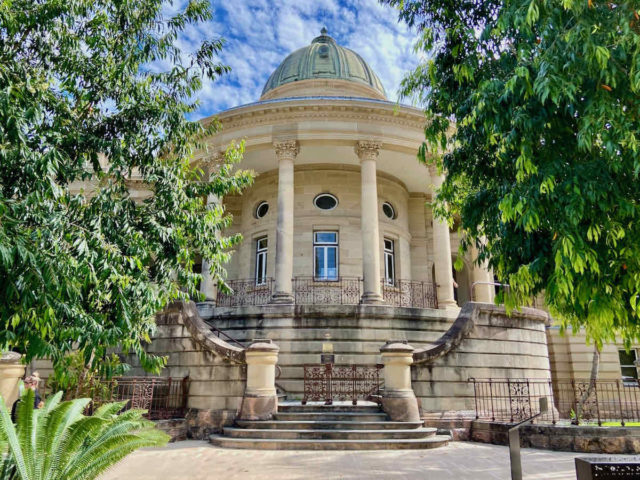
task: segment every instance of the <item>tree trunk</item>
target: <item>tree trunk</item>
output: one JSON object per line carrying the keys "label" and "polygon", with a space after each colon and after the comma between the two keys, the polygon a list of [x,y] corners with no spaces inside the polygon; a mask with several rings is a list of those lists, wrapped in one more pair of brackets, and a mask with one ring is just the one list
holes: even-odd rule
{"label": "tree trunk", "polygon": [[598,375],[600,359],[600,350],[594,342],[594,349],[593,353],[591,370],[590,374],[589,385],[577,403],[576,407],[574,423],[578,425],[582,417],[585,404],[591,396],[596,386]]}

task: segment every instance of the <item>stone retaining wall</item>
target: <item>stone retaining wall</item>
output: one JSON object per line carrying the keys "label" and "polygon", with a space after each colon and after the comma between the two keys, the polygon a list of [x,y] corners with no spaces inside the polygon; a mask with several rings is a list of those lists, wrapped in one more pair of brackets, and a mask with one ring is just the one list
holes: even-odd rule
{"label": "stone retaining wall", "polygon": [[276,381],[287,393],[288,399],[303,398],[303,368],[305,364],[319,364],[326,333],[330,335],[337,364],[365,364],[372,365],[381,363],[380,348],[389,340],[406,340],[416,348],[429,345],[447,331],[457,316],[457,312],[427,309],[401,308],[386,306],[342,305],[271,305],[256,307],[224,308],[210,308],[206,305],[199,305],[199,310],[203,318],[232,337],[247,344],[257,338],[270,338],[280,349],[278,363],[282,373]]}
{"label": "stone retaining wall", "polygon": [[[187,406],[189,410],[186,419],[190,438],[205,438],[208,434],[219,431],[223,425],[228,425],[233,422],[242,401],[246,380],[246,368],[243,349],[230,345],[216,337],[198,316],[194,303],[175,303],[157,315],[157,331],[146,351],[158,355],[166,355],[168,359],[167,366],[160,374],[165,377],[180,378],[189,376],[190,382]],[[127,358],[133,367],[128,375],[148,375],[139,365],[135,358]]]}
{"label": "stone retaining wall", "polygon": [[[611,454],[640,453],[640,427],[610,427],[559,425],[539,425],[523,425],[520,429],[521,446],[523,447],[589,453],[606,453]],[[504,445],[508,445],[508,430],[512,425],[477,420],[472,422],[470,432],[470,438],[474,441]]]}
{"label": "stone retaining wall", "polygon": [[464,306],[451,330],[433,345],[419,349],[414,354],[415,365],[412,371],[413,386],[416,396],[421,400],[423,412],[467,411],[475,409],[473,385],[468,380],[472,378],[550,379],[550,369],[545,330],[549,315],[542,311],[528,308],[513,312],[508,317],[504,308],[489,304],[469,302]]}

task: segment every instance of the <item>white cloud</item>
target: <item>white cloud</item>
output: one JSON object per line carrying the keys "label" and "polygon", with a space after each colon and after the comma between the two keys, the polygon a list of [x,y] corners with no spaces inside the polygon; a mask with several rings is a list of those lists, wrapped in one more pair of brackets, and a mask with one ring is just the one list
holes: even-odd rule
{"label": "white cloud", "polygon": [[[358,52],[379,76],[390,100],[396,100],[398,87],[403,76],[418,63],[418,59],[412,48],[417,36],[403,23],[398,22],[396,11],[373,0],[280,0],[276,2],[269,0],[211,0],[215,19],[204,25],[189,28],[181,37],[181,48],[191,52],[203,39],[223,37],[226,41],[220,60],[232,67],[231,73],[213,82],[206,82],[198,97],[201,105],[196,118],[213,114],[231,107],[257,101],[268,77],[288,54],[309,44],[312,39],[318,35],[322,26],[326,26],[339,44]],[[182,2],[176,2],[167,12],[176,10]]]}

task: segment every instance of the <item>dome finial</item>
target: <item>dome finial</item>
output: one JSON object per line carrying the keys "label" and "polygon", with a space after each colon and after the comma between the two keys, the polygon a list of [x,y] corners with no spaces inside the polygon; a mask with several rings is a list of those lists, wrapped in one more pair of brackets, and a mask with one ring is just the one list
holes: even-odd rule
{"label": "dome finial", "polygon": [[321,30],[321,35],[327,35],[328,32],[327,28],[323,26]]}

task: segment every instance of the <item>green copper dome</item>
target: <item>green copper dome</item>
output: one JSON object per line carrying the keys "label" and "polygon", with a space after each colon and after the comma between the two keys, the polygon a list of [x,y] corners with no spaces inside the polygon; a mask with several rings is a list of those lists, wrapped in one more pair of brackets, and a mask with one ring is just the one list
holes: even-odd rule
{"label": "green copper dome", "polygon": [[382,98],[386,98],[385,90],[379,79],[362,57],[350,49],[339,46],[333,38],[327,34],[327,30],[323,28],[320,36],[316,37],[309,46],[300,49],[290,54],[276,69],[269,78],[263,90],[262,95],[280,86],[294,82],[305,80],[321,79],[344,80],[351,82],[355,82],[372,89]]}

